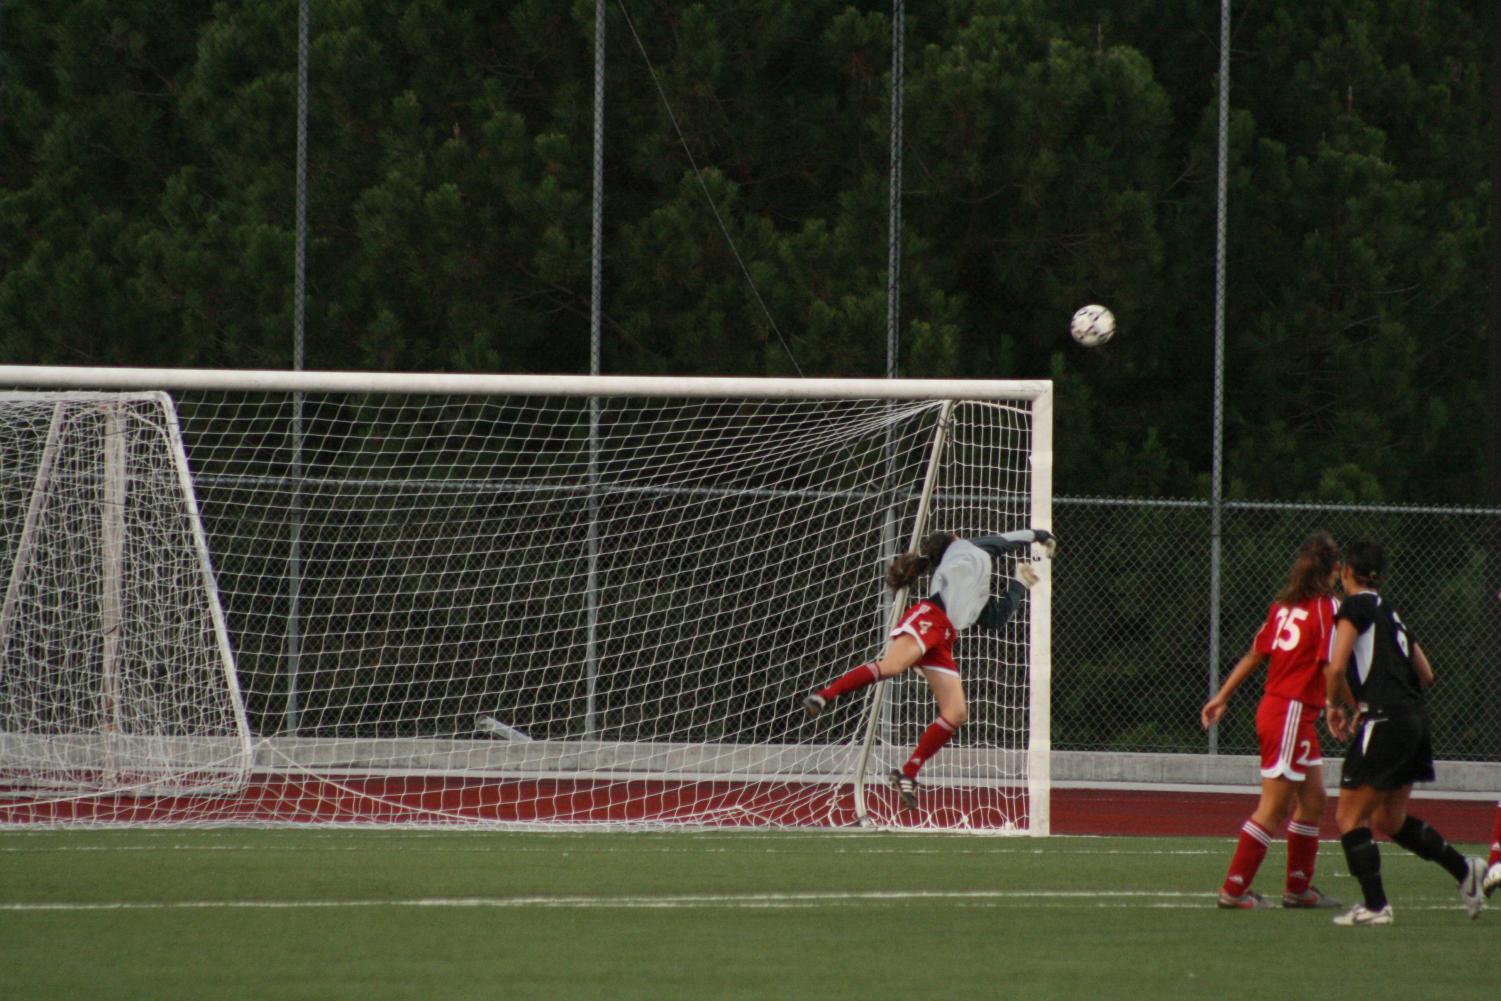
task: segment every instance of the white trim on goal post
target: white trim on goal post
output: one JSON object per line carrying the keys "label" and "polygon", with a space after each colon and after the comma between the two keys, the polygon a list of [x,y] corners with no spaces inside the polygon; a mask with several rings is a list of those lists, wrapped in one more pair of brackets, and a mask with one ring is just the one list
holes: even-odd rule
{"label": "white trim on goal post", "polygon": [[[1030,594],[1029,651],[1030,684],[1029,689],[1028,740],[1029,834],[1047,837],[1051,832],[1051,592],[1053,568],[1051,559]],[[1033,527],[1052,529],[1053,422],[1053,396],[1050,392],[1033,397],[1031,472]]]}
{"label": "white trim on goal post", "polygon": [[[883,506],[918,539],[928,522],[972,533],[1051,526],[1053,385],[1045,380],[921,380],[425,374],[0,366],[0,387],[109,391],[179,394],[184,423],[166,422],[221,649],[236,715],[255,707],[240,740],[254,764],[255,805],[286,814],[234,813],[241,822],[366,821],[657,824],[849,823],[851,789],[862,814],[883,684],[872,694],[861,746],[847,710],[795,723],[796,686],[834,669],[878,631],[842,610],[895,539],[869,526]],[[934,807],[917,827],[1047,834],[1050,829],[1050,566],[1008,634],[974,640],[975,684],[988,687],[992,707],[945,756],[929,787]],[[583,578],[567,533],[586,489],[593,498],[595,449],[610,460],[610,579],[598,582],[613,617],[611,718],[579,736],[577,711],[554,672],[574,670],[571,633],[554,633],[553,612],[572,614]],[[289,578],[271,544],[285,526],[278,498],[303,478],[318,493],[321,605],[306,621],[322,630],[307,678],[324,678],[297,734],[280,731],[277,632],[266,603]],[[644,784],[666,807],[641,821],[634,803],[519,820],[465,812],[464,787],[497,782],[552,788],[585,804],[591,789]],[[322,393],[317,466],[291,474],[283,464],[284,398]],[[487,741],[455,727],[447,700],[511,698],[523,682],[536,701],[506,702]],[[651,639],[674,601],[688,601],[647,671],[622,661],[621,638]],[[583,446],[577,409],[596,399],[611,400],[612,436]],[[906,734],[931,707],[914,691],[884,698]],[[672,672],[736,671],[766,673],[748,690]],[[793,623],[818,631],[800,663],[797,632],[778,649],[765,639]],[[468,674],[424,650],[428,638],[459,646]],[[664,687],[620,713],[621,683],[638,684]],[[722,801],[716,788],[747,783],[771,798]],[[237,554],[233,568],[216,582],[209,552]],[[657,547],[688,567],[659,578]],[[698,813],[672,799],[700,782]],[[884,468],[901,469],[899,496],[885,485]],[[531,553],[528,532],[559,539]],[[209,803],[183,822],[216,822]],[[413,600],[395,588],[405,580],[426,588]],[[255,649],[246,646],[246,615],[255,615]],[[198,513],[199,489],[211,518],[208,533]],[[506,643],[526,642],[508,662]],[[400,689],[429,682],[431,693]]]}
{"label": "white trim on goal post", "polygon": [[313,371],[108,368],[0,365],[0,386],[86,389],[235,391],[501,395],[696,398],[931,400],[1032,400],[1053,394],[1048,380],[969,380],[692,377],[376,373]]}
{"label": "white trim on goal post", "polygon": [[213,632],[231,701],[237,736],[246,766],[247,779],[253,754],[252,739],[242,690],[239,681],[220,594],[183,440],[172,401],[165,391],[152,394],[163,408],[164,423],[175,471],[185,504],[201,579],[207,596],[207,605],[213,626]]}

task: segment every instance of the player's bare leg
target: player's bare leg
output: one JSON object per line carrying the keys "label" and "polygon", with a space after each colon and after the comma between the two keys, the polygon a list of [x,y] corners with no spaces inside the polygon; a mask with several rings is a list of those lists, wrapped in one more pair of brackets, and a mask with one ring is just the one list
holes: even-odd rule
{"label": "player's bare leg", "polygon": [[938,716],[924,732],[911,756],[902,768],[891,773],[891,780],[906,809],[916,809],[916,788],[918,772],[928,759],[938,752],[968,719],[968,709],[962,682],[957,675],[935,669],[925,669],[923,673],[938,706]]}

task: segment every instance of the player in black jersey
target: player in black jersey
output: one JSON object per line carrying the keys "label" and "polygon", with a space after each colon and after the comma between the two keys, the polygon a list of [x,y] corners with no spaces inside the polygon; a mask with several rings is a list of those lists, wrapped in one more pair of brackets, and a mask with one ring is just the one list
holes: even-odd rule
{"label": "player in black jersey", "polygon": [[1379,850],[1372,836],[1372,826],[1421,858],[1441,864],[1458,882],[1461,897],[1471,918],[1478,918],[1486,900],[1482,889],[1485,861],[1460,855],[1438,832],[1406,811],[1413,782],[1434,779],[1429,721],[1424,691],[1435,679],[1428,659],[1395,610],[1377,591],[1386,571],[1382,546],[1365,540],[1347,547],[1340,578],[1346,597],[1337,614],[1334,648],[1325,672],[1328,727],[1339,740],[1351,739],[1343,764],[1336,817],[1349,870],[1359,880],[1365,900],[1334,919],[1341,926],[1391,924],[1393,919],[1381,879]]}

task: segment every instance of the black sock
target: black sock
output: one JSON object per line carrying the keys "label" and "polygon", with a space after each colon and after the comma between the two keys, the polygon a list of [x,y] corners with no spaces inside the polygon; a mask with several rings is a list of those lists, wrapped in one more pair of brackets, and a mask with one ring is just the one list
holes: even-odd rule
{"label": "black sock", "polygon": [[1469,873],[1466,859],[1444,839],[1442,835],[1419,818],[1409,815],[1400,829],[1391,836],[1395,842],[1425,860],[1437,862],[1459,881],[1463,881]]}
{"label": "black sock", "polygon": [[1341,842],[1349,871],[1358,879],[1363,892],[1365,905],[1368,910],[1377,911],[1386,906],[1387,902],[1380,872],[1380,852],[1368,827],[1360,827],[1341,835]]}

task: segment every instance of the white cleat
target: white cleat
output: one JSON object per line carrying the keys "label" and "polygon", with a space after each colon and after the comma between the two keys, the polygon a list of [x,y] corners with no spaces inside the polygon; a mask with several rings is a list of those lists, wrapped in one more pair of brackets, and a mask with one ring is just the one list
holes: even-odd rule
{"label": "white cleat", "polygon": [[1333,918],[1333,924],[1344,927],[1390,925],[1394,920],[1392,908],[1389,903],[1376,911],[1371,911],[1363,904],[1356,904],[1347,911]]}
{"label": "white cleat", "polygon": [[1484,885],[1487,873],[1485,861],[1478,857],[1467,858],[1468,871],[1464,879],[1460,881],[1459,892],[1469,917],[1473,920],[1478,918],[1485,906],[1486,898]]}
{"label": "white cleat", "polygon": [[1501,885],[1501,860],[1490,866],[1485,875],[1483,882],[1483,891],[1486,897],[1490,897],[1497,887]]}
{"label": "white cleat", "polygon": [[811,693],[802,699],[802,705],[809,716],[816,716],[820,714],[827,705],[827,699],[816,693]]}

